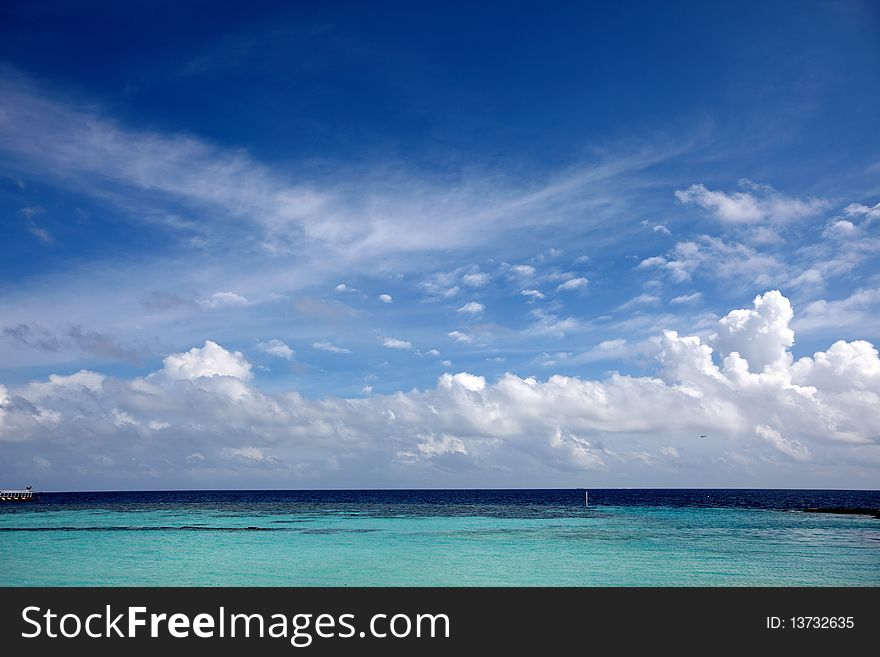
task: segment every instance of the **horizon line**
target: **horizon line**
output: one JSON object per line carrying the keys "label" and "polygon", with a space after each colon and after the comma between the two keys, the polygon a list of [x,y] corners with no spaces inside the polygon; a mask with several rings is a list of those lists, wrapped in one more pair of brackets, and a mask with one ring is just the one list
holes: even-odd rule
{"label": "horizon line", "polygon": [[522,487],[518,488],[492,487],[483,488],[475,487],[380,488],[219,488],[144,489],[55,490],[44,490],[34,489],[34,493],[166,493],[199,492],[377,492],[400,491],[549,491],[652,490],[686,491],[703,490],[728,491],[823,491],[846,492],[880,492],[880,488],[840,488],[792,487],[760,487],[686,486],[682,487],[668,486],[601,486],[593,488],[579,487],[565,487],[561,488],[543,487]]}

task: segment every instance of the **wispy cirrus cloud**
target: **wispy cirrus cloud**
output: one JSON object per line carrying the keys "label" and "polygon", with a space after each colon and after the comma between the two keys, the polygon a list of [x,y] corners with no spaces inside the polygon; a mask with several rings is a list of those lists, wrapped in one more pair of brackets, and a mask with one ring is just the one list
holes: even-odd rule
{"label": "wispy cirrus cloud", "polygon": [[44,228],[38,226],[34,218],[45,211],[40,207],[25,207],[18,211],[24,218],[27,231],[47,245],[53,245],[55,241],[48,231]]}
{"label": "wispy cirrus cloud", "polygon": [[[126,209],[131,218],[162,223],[168,215],[168,202],[187,208],[193,217],[186,225],[209,239],[252,238],[271,253],[284,254],[316,247],[343,255],[347,260],[466,246],[494,241],[498,227],[516,217],[520,229],[564,220],[559,211],[568,204],[580,208],[592,196],[600,196],[602,186],[622,175],[638,171],[674,155],[676,151],[645,150],[572,170],[525,191],[518,185],[498,185],[477,178],[452,190],[423,181],[402,180],[396,173],[384,180],[352,174],[344,187],[321,180],[296,179],[257,161],[242,149],[225,149],[189,134],[166,134],[126,127],[88,103],[45,92],[19,74],[5,70],[0,77],[0,148],[22,170]],[[477,272],[464,275],[463,284],[474,287],[485,285],[488,279]],[[369,204],[358,202],[367,187]],[[541,207],[554,209],[550,215],[534,211]],[[243,225],[258,229],[256,233],[241,230]]]}
{"label": "wispy cirrus cloud", "polygon": [[340,354],[350,354],[351,350],[334,344],[328,341],[317,341],[312,344],[312,348],[317,350]]}

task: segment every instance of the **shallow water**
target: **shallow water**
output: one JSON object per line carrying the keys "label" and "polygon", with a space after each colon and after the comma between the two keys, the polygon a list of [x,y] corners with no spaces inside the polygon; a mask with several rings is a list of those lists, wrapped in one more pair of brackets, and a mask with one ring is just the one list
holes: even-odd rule
{"label": "shallow water", "polygon": [[880,507],[880,491],[590,490],[590,508],[583,507],[583,490],[527,491],[272,491],[44,494],[33,504],[0,505],[0,585],[85,585],[426,586],[489,585],[609,586],[880,585],[880,521],[868,516],[804,513],[804,509],[817,506]]}

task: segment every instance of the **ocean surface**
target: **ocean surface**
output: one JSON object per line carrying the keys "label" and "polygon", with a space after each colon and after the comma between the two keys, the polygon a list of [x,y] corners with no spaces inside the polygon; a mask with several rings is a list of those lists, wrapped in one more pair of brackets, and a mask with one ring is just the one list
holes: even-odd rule
{"label": "ocean surface", "polygon": [[811,507],[880,507],[880,491],[614,489],[589,491],[590,507],[584,507],[584,490],[233,491],[44,493],[33,504],[0,504],[0,586],[142,585],[275,586],[733,586],[880,585],[880,521],[870,516],[804,512]]}

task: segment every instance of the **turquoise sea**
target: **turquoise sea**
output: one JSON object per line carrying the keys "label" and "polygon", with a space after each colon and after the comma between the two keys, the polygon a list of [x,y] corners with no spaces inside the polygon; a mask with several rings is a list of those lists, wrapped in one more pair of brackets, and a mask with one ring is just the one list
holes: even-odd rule
{"label": "turquoise sea", "polygon": [[688,586],[735,586],[880,585],[880,521],[870,516],[805,512],[812,507],[880,508],[880,491],[725,491],[713,490],[590,490],[590,508],[584,507],[584,491],[233,491],[106,493],[43,493],[35,503],[0,505],[0,586],[142,585],[271,586]]}

